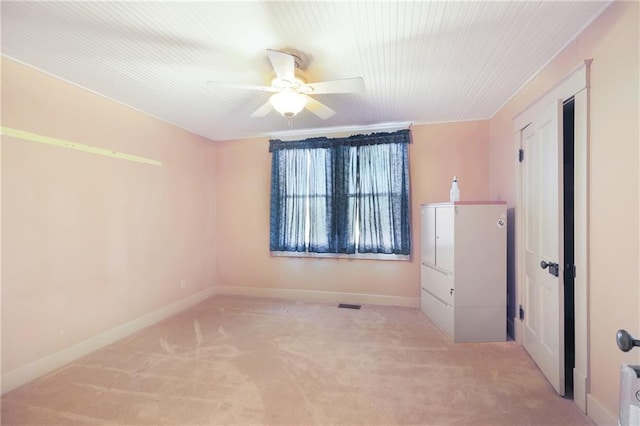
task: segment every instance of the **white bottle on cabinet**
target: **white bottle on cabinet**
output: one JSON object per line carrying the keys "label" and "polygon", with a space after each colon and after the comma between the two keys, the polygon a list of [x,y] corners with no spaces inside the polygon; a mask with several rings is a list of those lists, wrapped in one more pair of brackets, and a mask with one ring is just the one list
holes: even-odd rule
{"label": "white bottle on cabinet", "polygon": [[452,185],[450,191],[450,200],[451,202],[460,201],[460,190],[458,184],[457,178],[455,175],[453,178]]}
{"label": "white bottle on cabinet", "polygon": [[448,203],[426,204],[422,206],[421,304],[422,310],[435,325],[456,342],[506,341],[506,202],[450,202]]}

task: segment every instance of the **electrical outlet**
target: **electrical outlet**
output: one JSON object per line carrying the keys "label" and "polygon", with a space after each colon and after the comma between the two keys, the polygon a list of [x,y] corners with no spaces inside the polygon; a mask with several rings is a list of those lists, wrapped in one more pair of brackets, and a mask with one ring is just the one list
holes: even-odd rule
{"label": "electrical outlet", "polygon": [[182,279],[180,282],[181,289],[182,287],[183,289],[186,288],[186,280]]}

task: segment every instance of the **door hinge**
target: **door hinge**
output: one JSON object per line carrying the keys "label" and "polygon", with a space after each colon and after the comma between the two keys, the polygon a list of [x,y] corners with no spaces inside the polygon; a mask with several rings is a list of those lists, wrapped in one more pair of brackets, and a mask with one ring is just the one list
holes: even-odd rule
{"label": "door hinge", "polygon": [[524,151],[523,149],[519,149],[518,154],[518,158],[519,162],[523,162],[524,158]]}
{"label": "door hinge", "polygon": [[524,320],[525,314],[525,312],[522,306],[523,305],[519,305],[519,320]]}
{"label": "door hinge", "polygon": [[577,274],[576,265],[566,264],[565,271],[565,279],[568,278],[576,278]]}

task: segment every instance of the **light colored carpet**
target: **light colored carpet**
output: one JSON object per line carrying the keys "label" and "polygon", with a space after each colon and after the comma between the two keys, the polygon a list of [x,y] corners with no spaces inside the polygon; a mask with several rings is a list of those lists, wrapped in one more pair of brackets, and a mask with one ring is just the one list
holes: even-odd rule
{"label": "light colored carpet", "polygon": [[572,402],[557,396],[522,348],[512,342],[453,344],[433,326],[419,310],[365,305],[360,310],[340,309],[334,304],[227,296],[218,296],[11,392],[2,397],[2,424],[174,424],[247,425],[251,424],[296,425],[382,425],[409,424],[432,425],[593,425]]}

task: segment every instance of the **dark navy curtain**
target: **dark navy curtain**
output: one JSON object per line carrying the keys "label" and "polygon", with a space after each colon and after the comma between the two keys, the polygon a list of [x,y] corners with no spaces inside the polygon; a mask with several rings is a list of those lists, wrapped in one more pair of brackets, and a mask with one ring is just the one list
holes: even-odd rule
{"label": "dark navy curtain", "polygon": [[318,138],[289,142],[270,140],[270,149],[272,155],[271,219],[270,246],[272,251],[304,251],[324,253],[378,253],[410,255],[410,220],[408,154],[409,129],[397,132],[353,136],[346,138]]}
{"label": "dark navy curtain", "polygon": [[273,153],[272,162],[271,203],[270,247],[271,251],[294,251],[302,252],[306,251],[305,234],[307,187],[307,150],[280,150]]}

